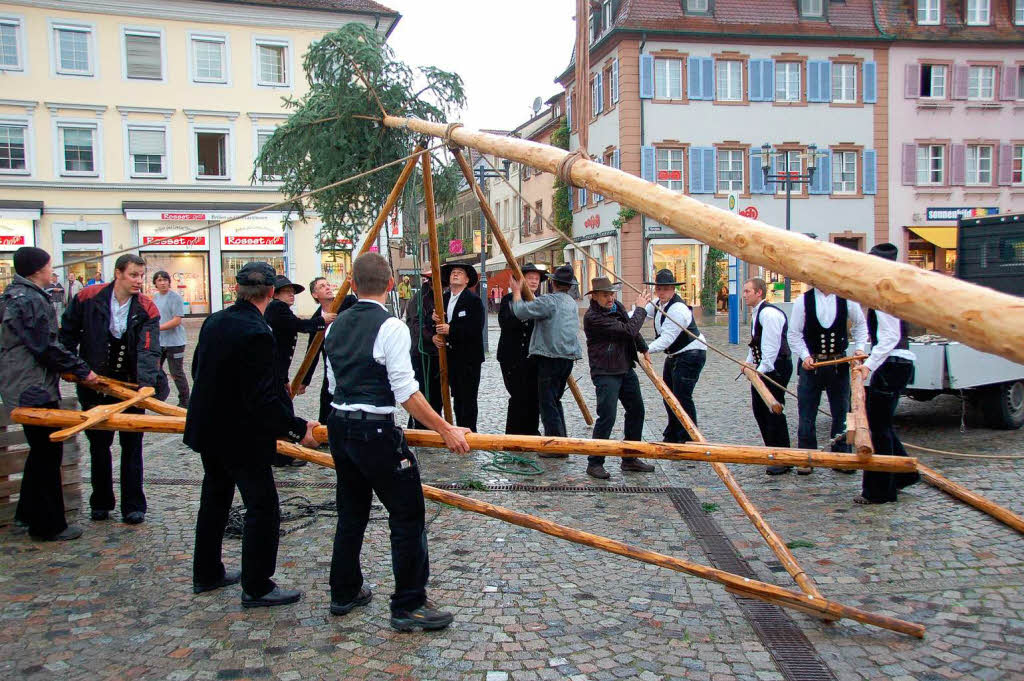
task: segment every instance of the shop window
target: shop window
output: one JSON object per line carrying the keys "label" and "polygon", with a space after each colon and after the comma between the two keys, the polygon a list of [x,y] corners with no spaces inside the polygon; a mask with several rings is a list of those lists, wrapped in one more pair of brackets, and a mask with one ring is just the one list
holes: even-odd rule
{"label": "shop window", "polygon": [[28,172],[26,148],[27,125],[1,124],[0,129],[0,173],[22,174]]}
{"label": "shop window", "polygon": [[668,100],[682,100],[682,59],[655,58],[654,62],[655,84],[655,99]]}
{"label": "shop window", "polygon": [[258,84],[262,86],[288,86],[288,48],[287,44],[276,42],[256,42],[258,68],[259,72]]}
{"label": "shop window", "polygon": [[855,103],[857,99],[856,83],[857,65],[853,63],[832,63],[832,102],[837,103]]}
{"label": "shop window", "polygon": [[[169,273],[171,280],[171,290],[177,293],[183,299],[185,315],[208,314],[211,310],[209,295],[209,278],[208,257],[207,253],[172,253],[143,251],[142,255],[146,261],[147,272],[165,271]],[[144,281],[144,294],[151,297],[157,292],[152,282],[151,276],[147,276]]]}
{"label": "shop window", "polygon": [[204,83],[227,83],[226,71],[227,52],[226,39],[220,36],[196,36],[192,38],[193,81]]}
{"label": "shop window", "polygon": [[743,192],[744,188],[743,176],[745,151],[741,150],[719,149],[717,154],[718,162],[718,174],[717,189],[718,193]]}
{"label": "shop window", "polygon": [[967,19],[966,23],[969,25],[988,25],[990,22],[990,0],[967,0]]}
{"label": "shop window", "polygon": [[801,64],[797,62],[775,62],[775,100],[782,102],[801,102]]}
{"label": "shop window", "polygon": [[917,150],[917,185],[941,185],[945,183],[945,145],[918,145]]}
{"label": "shop window", "polygon": [[716,60],[716,101],[743,101],[743,62],[735,60]]}
{"label": "shop window", "polygon": [[833,151],[832,156],[832,194],[848,195],[856,194],[857,188],[857,151]]}
{"label": "shop window", "polygon": [[224,179],[228,178],[227,161],[227,133],[221,132],[195,132],[196,146],[196,178],[205,178]]}
{"label": "shop window", "polygon": [[94,145],[96,128],[84,127],[61,126],[59,130],[62,143],[63,161],[61,174],[68,175],[96,175],[96,155]]}
{"label": "shop window", "polygon": [[986,145],[968,145],[966,149],[966,184],[970,185],[987,186],[992,184],[992,173],[993,147]]}
{"label": "shop window", "polygon": [[994,100],[996,70],[995,66],[970,66],[968,73],[968,100]]}
{"label": "shop window", "polygon": [[680,148],[658,148],[656,154],[657,161],[656,168],[656,176],[657,184],[673,191],[682,192],[684,186],[683,163],[684,150]]}
{"label": "shop window", "polygon": [[161,80],[163,76],[162,61],[161,35],[155,32],[131,31],[125,31],[124,36],[125,62],[125,76],[129,79],[154,80]]}
{"label": "shop window", "polygon": [[161,129],[129,128],[128,132],[129,144],[129,154],[131,158],[132,176],[159,177],[166,177],[164,162],[166,150],[165,131]]}
{"label": "shop window", "polygon": [[0,17],[0,70],[23,70],[21,43],[21,22],[18,18],[6,17]]}
{"label": "shop window", "polygon": [[92,30],[89,26],[58,24],[53,24],[53,38],[55,53],[56,73],[64,75],[93,76],[94,71],[94,61],[92,53]]}
{"label": "shop window", "polygon": [[920,70],[920,96],[924,98],[941,99],[946,99],[947,68],[946,65],[934,64],[922,64]]}

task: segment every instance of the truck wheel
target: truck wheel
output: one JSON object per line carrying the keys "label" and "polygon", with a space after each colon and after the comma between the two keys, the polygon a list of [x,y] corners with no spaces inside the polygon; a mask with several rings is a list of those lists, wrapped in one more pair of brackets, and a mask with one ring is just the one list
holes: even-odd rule
{"label": "truck wheel", "polygon": [[1024,379],[997,385],[989,389],[984,405],[984,409],[988,425],[993,428],[1004,429],[1019,429],[1024,423]]}

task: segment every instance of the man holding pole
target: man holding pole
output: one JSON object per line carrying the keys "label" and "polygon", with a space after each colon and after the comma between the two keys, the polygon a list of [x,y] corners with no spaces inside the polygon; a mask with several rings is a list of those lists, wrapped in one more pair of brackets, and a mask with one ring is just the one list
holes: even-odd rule
{"label": "man holding pole", "polygon": [[478,395],[482,364],[484,360],[483,334],[484,316],[481,299],[469,289],[476,285],[479,278],[474,266],[464,263],[446,263],[441,269],[442,285],[448,289],[444,295],[447,324],[434,310],[433,317],[436,324],[435,345],[446,344],[448,353],[448,377],[453,403],[455,423],[472,431],[477,431]]}
{"label": "man holding pole", "polygon": [[[504,384],[509,394],[505,434],[539,435],[540,412],[537,397],[538,376],[537,371],[537,358],[529,356],[529,348],[535,322],[531,320],[520,320],[512,311],[513,295],[512,291],[501,298],[498,315],[501,332],[497,349],[497,357],[501,370]],[[547,279],[547,274],[529,262],[522,269],[524,279],[531,292],[536,296],[542,282]]]}
{"label": "man holding pole", "polygon": [[[330,394],[328,386],[326,367],[326,358],[322,344],[302,381],[303,392],[311,383],[318,359],[324,365],[325,369],[324,377],[319,396],[319,404],[318,419],[319,423],[325,423],[330,413]],[[323,277],[316,277],[310,283],[309,292],[319,306],[312,316],[311,320],[322,320],[325,312],[329,307],[334,298],[335,293],[329,281]],[[339,314],[355,304],[357,300],[355,296],[350,293],[344,299],[339,309]],[[312,345],[317,332],[316,330],[309,332],[307,350]]]}
{"label": "man holding pole", "polygon": [[[417,382],[433,410],[438,414],[443,414],[443,401],[441,393],[440,372],[440,364],[438,356],[438,347],[433,340],[436,333],[436,326],[433,320],[434,307],[434,294],[432,284],[432,270],[429,262],[423,265],[421,272],[421,286],[411,299],[407,309],[406,318],[411,336],[411,360]],[[422,430],[425,426],[410,416],[408,427]]]}

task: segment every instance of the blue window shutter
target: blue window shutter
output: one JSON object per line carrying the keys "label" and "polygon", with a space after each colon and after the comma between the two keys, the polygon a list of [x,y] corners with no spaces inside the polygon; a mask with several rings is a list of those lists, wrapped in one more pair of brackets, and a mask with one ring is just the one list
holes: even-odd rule
{"label": "blue window shutter", "polygon": [[641,177],[646,181],[651,182],[655,182],[655,148],[651,146],[642,147],[641,162]]}
{"label": "blue window shutter", "polygon": [[831,151],[824,152],[819,152],[820,156],[816,160],[816,169],[813,180],[809,187],[809,194],[831,194]]}
{"label": "blue window shutter", "polygon": [[877,152],[874,150],[864,150],[863,155],[863,181],[862,190],[864,194],[877,194]]}
{"label": "blue window shutter", "polygon": [[766,193],[765,181],[762,169],[762,154],[756,152],[752,149],[749,155],[749,164],[750,192],[753,194],[761,194]]}
{"label": "blue window shutter", "polygon": [[567,193],[568,197],[568,202],[569,210],[572,211],[574,210],[574,189],[570,186]]}
{"label": "blue window shutter", "polygon": [[687,87],[688,99],[695,100],[703,99],[701,88],[701,76],[700,57],[694,57],[692,56],[688,58],[687,69]]}
{"label": "blue window shutter", "polygon": [[877,62],[869,61],[863,64],[863,101],[866,103],[877,103]]}
{"label": "blue window shutter", "polygon": [[775,62],[771,59],[762,60],[762,75],[763,101],[774,101],[775,83]]}
{"label": "blue window shutter", "polygon": [[761,67],[761,60],[751,59],[748,63],[749,101],[763,101],[762,75],[763,71]]}
{"label": "blue window shutter", "polygon": [[612,67],[611,97],[611,103],[613,104],[618,102],[619,98],[619,61],[617,57],[613,62]]}
{"label": "blue window shutter", "polygon": [[570,131],[572,130],[572,95],[567,93],[566,98],[566,118],[567,126]]}
{"label": "blue window shutter", "polygon": [[603,92],[604,94],[603,85],[603,73],[598,73],[595,80],[596,84],[597,92],[596,100],[597,104],[597,112],[600,113],[604,111]]}
{"label": "blue window shutter", "polygon": [[809,61],[807,64],[807,102],[818,102],[822,101],[820,91],[820,72],[821,62],[817,61]]}
{"label": "blue window shutter", "polygon": [[701,78],[703,99],[708,100],[713,100],[715,95],[714,68],[714,62],[712,58],[708,57],[702,59],[701,70]]}
{"label": "blue window shutter", "polygon": [[612,166],[617,169],[620,169],[620,149],[614,149],[612,157]]}
{"label": "blue window shutter", "polygon": [[650,55],[642,54],[640,57],[640,97],[649,99],[654,97],[654,58]]}
{"label": "blue window shutter", "polygon": [[820,87],[821,99],[822,102],[831,102],[832,92],[832,63],[825,60],[820,68],[820,73],[821,83]]}
{"label": "blue window shutter", "polygon": [[703,180],[704,179],[702,170],[703,156],[700,147],[694,147],[689,150],[689,188],[691,194],[704,193]]}
{"label": "blue window shutter", "polygon": [[581,209],[587,205],[587,191],[586,187],[579,187],[579,198]]}
{"label": "blue window shutter", "polygon": [[[593,199],[595,203],[599,203],[603,201],[603,195],[595,191],[596,192],[592,192]],[[597,164],[602,164],[602,160],[599,158],[594,158],[593,161]]]}
{"label": "blue window shutter", "polygon": [[716,164],[716,149],[711,147],[700,150],[703,156],[702,169],[704,177],[702,183],[705,193],[715,193],[717,189]]}

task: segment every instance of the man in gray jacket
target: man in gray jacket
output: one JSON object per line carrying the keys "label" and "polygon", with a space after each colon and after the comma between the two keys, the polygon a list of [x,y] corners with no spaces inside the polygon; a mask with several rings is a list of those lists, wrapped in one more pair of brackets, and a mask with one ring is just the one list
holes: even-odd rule
{"label": "man in gray jacket", "polygon": [[[512,310],[517,318],[524,321],[534,319],[535,323],[529,346],[529,357],[537,357],[538,397],[541,419],[546,437],[566,437],[567,433],[561,401],[575,361],[582,358],[582,350],[578,337],[579,318],[577,304],[568,293],[575,280],[571,265],[561,265],[548,279],[553,292],[527,302],[522,300],[522,280],[512,280]],[[540,453],[542,458],[567,458],[567,454]]]}
{"label": "man in gray jacket", "polygon": [[[14,253],[15,276],[0,298],[0,396],[7,408],[24,407],[57,408],[60,399],[59,386],[60,374],[68,372],[89,384],[98,379],[85,362],[69,351],[58,341],[56,313],[49,297],[43,289],[50,284],[52,270],[49,253],[39,248],[23,247]],[[28,526],[28,532],[34,538],[47,541],[76,539],[83,533],[80,527],[66,525],[61,478],[62,444],[50,442],[49,435],[57,429],[25,424],[24,430],[30,449],[25,465],[15,519]]]}

